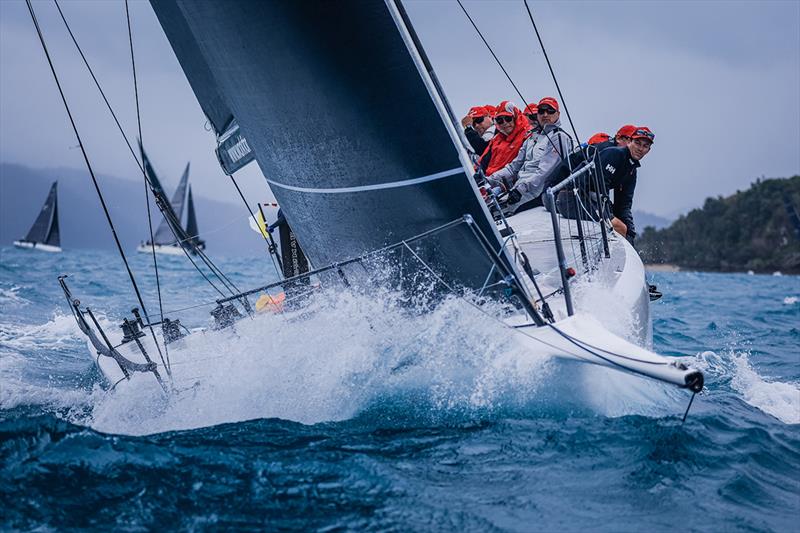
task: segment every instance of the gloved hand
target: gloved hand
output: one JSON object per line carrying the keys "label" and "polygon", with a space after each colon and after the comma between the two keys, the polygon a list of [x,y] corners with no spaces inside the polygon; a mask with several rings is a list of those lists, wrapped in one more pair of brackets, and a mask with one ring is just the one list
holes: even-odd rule
{"label": "gloved hand", "polygon": [[506,202],[508,205],[517,204],[521,199],[522,195],[515,187],[509,191]]}

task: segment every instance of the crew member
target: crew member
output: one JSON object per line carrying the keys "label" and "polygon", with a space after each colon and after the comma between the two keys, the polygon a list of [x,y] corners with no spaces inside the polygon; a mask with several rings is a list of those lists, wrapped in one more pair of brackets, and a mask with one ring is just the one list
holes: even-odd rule
{"label": "crew member", "polygon": [[495,126],[491,116],[493,113],[493,106],[476,106],[471,108],[465,117],[461,121],[464,131],[465,137],[476,154],[480,155],[485,151],[490,141],[495,134]]}
{"label": "crew member", "polygon": [[538,121],[538,103],[532,103],[527,105],[523,112],[528,119],[531,126],[532,132],[538,133],[542,129]]}
{"label": "crew member", "polygon": [[655,138],[654,134],[647,126],[641,126],[636,128],[630,136],[631,140],[626,146],[607,148],[600,153],[599,159],[606,190],[614,192],[612,213],[613,217],[611,221],[614,230],[628,239],[633,244],[636,234],[632,213],[632,206],[637,177],[637,170],[641,165],[641,160],[649,153]]}
{"label": "crew member", "polygon": [[573,142],[570,136],[561,129],[559,105],[554,97],[546,97],[539,101],[537,108],[537,117],[542,129],[540,134],[528,138],[514,159],[495,172],[487,172],[487,180],[495,186],[502,185],[510,189],[507,201],[507,212],[512,213],[522,204],[539,196],[544,188],[544,176],[572,152]]}
{"label": "crew member", "polygon": [[620,127],[613,139],[608,139],[604,142],[598,143],[596,146],[597,150],[601,151],[607,148],[616,146],[623,147],[628,145],[631,140],[631,136],[637,128],[633,125],[628,124]]}
{"label": "crew member", "polygon": [[495,109],[494,120],[496,128],[496,133],[483,153],[478,163],[483,172],[488,176],[502,168],[516,157],[529,134],[530,125],[527,119],[517,107],[511,101],[503,101]]}

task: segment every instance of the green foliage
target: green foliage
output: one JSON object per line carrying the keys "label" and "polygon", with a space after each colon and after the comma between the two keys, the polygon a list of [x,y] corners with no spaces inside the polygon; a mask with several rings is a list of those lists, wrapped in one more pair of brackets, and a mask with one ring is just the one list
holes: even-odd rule
{"label": "green foliage", "polygon": [[647,226],[636,242],[645,263],[667,263],[690,269],[730,271],[780,271],[788,273],[800,273],[800,235],[785,206],[786,200],[800,213],[800,175],[791,178],[758,180],[748,189],[727,197],[707,198],[702,208],[693,210],[662,230]]}

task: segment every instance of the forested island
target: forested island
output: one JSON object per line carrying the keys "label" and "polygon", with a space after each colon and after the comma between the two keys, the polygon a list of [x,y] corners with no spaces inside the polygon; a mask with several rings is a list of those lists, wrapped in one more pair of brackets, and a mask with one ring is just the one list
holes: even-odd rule
{"label": "forested island", "polygon": [[785,179],[758,179],[750,188],[727,197],[707,198],[702,208],[693,210],[672,223],[669,227],[659,230],[647,226],[636,243],[644,262],[650,264],[669,264],[688,269],[719,271],[740,271],[800,273],[800,175]]}

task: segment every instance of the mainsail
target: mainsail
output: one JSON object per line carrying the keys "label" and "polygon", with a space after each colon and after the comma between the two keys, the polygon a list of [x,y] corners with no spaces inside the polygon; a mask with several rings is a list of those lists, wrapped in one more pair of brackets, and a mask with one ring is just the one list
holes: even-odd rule
{"label": "mainsail", "polygon": [[60,235],[58,218],[57,199],[57,181],[51,185],[48,195],[42,208],[34,223],[23,240],[32,243],[40,243],[60,247]]}
{"label": "mainsail", "polygon": [[[189,185],[188,198],[186,232],[189,238],[194,244],[202,249],[205,247],[205,242],[199,238],[199,233],[191,188]],[[187,172],[188,170],[188,164],[187,166]]]}
{"label": "mainsail", "polygon": [[[210,0],[150,0],[160,22],[201,105],[220,136],[229,122],[236,122],[309,259],[316,265],[334,263],[417,235],[470,215],[479,231],[464,223],[419,243],[417,253],[443,277],[466,287],[481,288],[493,264],[479,239],[496,251],[503,249],[500,236],[472,180],[469,161],[420,58],[419,53],[394,1],[295,2],[290,0],[225,2]],[[502,252],[507,268],[515,268]]]}
{"label": "mainsail", "polygon": [[170,202],[178,220],[182,219],[186,195],[190,165],[187,161],[187,164],[177,187]]}
{"label": "mainsail", "polygon": [[[142,154],[145,172],[146,172],[154,194],[162,205],[165,212],[163,217],[154,235],[154,243],[158,245],[167,245],[176,244],[176,234],[181,242],[185,241],[187,236],[180,224],[180,214],[176,212],[173,207],[173,203],[168,201],[165,191],[143,148],[142,149],[140,144],[140,150]],[[174,203],[180,191],[180,204],[179,206],[182,212],[183,199],[185,193],[188,176],[189,165],[187,164],[184,174],[173,198]],[[170,221],[177,221],[177,223],[170,223]]]}

